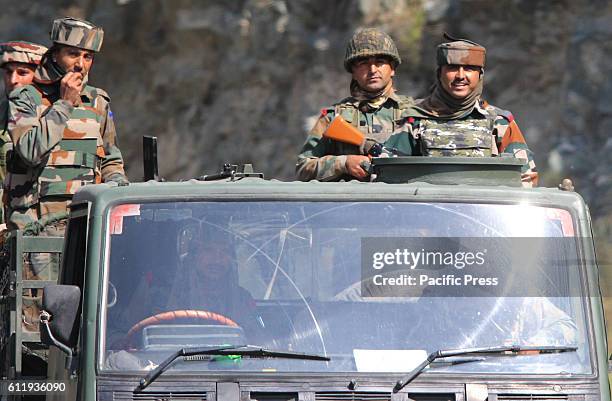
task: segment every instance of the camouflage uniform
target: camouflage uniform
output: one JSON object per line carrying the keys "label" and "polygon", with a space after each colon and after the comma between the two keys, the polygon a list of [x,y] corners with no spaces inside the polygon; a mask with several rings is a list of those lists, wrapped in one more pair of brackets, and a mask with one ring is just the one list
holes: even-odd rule
{"label": "camouflage uniform", "polygon": [[306,141],[298,157],[298,162],[296,168],[298,179],[305,181],[313,179],[324,181],[330,181],[342,179],[355,179],[347,174],[346,163],[346,155],[363,155],[367,153],[365,148],[332,140],[322,136],[336,115],[341,115],[344,119],[360,129],[365,134],[367,139],[382,143],[386,141],[397,128],[396,121],[400,118],[402,111],[412,104],[412,99],[394,93],[379,109],[371,112],[360,111],[358,107],[359,102],[349,97],[329,108],[322,109],[320,117],[309,133]]}
{"label": "camouflage uniform", "polygon": [[[538,176],[532,153],[529,149],[522,134],[511,113],[491,105],[481,98],[482,88],[482,74],[477,88],[465,99],[454,99],[442,88],[439,78],[440,72],[438,69],[438,78],[432,94],[406,113],[397,132],[393,134],[385,145],[401,148],[398,144],[408,133],[418,144],[413,149],[414,155],[481,157],[496,156],[503,153],[525,160],[522,169],[522,178],[524,186],[536,185]],[[465,40],[457,40],[449,43],[444,43],[438,46],[437,61],[439,68],[444,65],[461,65],[476,66],[483,69],[485,64],[485,49],[481,46]]]}
{"label": "camouflage uniform", "polygon": [[[313,179],[324,181],[331,181],[343,179],[351,180],[355,178],[347,174],[346,161],[348,155],[363,155],[367,154],[368,143],[383,142],[397,129],[396,122],[402,114],[413,102],[411,98],[398,95],[392,89],[385,97],[381,97],[381,102],[368,102],[353,96],[347,97],[331,107],[324,108],[314,126],[310,131],[298,157],[296,172],[298,180],[307,181]],[[358,58],[377,56],[384,56],[390,58],[394,67],[400,64],[401,60],[392,39],[384,33],[375,29],[365,29],[355,34],[347,46],[344,66],[347,71],[351,73],[351,63]],[[366,146],[361,147],[332,140],[322,136],[336,115],[341,116],[364,133],[367,139]]]}
{"label": "camouflage uniform", "polygon": [[528,149],[523,136],[511,113],[491,105],[481,99],[475,106],[474,111],[469,115],[461,119],[447,120],[426,119],[415,117],[404,117],[398,124],[398,129],[386,142],[387,146],[403,150],[401,141],[408,134],[417,141],[412,146],[414,155],[479,157],[496,156],[505,153],[528,161],[522,168],[523,174],[536,173],[532,152]]}
{"label": "camouflage uniform", "polygon": [[[29,64],[34,66],[39,65],[41,60],[47,49],[46,47],[33,43],[21,41],[14,41],[0,44],[0,67],[4,68],[7,63],[18,63]],[[6,175],[6,158],[7,154],[12,148],[12,142],[8,130],[8,97],[3,97],[0,101],[0,181],[3,182]],[[2,210],[0,210],[0,223],[4,222]]]}
{"label": "camouflage uniform", "polygon": [[[127,182],[121,154],[116,144],[116,134],[108,94],[103,90],[84,84],[79,102],[76,106],[60,97],[60,81],[64,73],[51,57],[57,45],[68,46],[99,52],[102,42],[103,30],[85,21],[69,18],[54,20],[51,37],[55,45],[45,55],[35,74],[34,84],[18,88],[10,94],[8,127],[14,147],[9,158],[5,185],[7,192],[7,228],[25,230],[26,234],[45,236],[63,236],[69,207],[73,194],[83,185],[108,181]],[[59,267],[58,255],[43,253],[30,256],[29,261],[24,267],[26,278],[53,280],[57,278]],[[26,316],[25,324],[31,319],[35,321],[29,329],[36,330],[40,296],[38,292],[23,303],[31,305],[31,313],[24,306]]]}
{"label": "camouflage uniform", "polygon": [[[28,225],[42,220],[65,217],[73,194],[83,185],[118,179],[125,179],[122,156],[116,144],[116,134],[108,94],[100,89],[85,84],[81,93],[81,104],[75,107],[67,101],[60,98],[60,80],[62,76],[58,67],[48,54],[36,72],[35,84],[19,88],[10,94],[9,129],[14,145],[6,183],[8,191],[8,227],[24,229]],[[66,18],[54,21],[52,37],[55,43],[96,51],[100,49],[103,33],[101,29],[78,20]]]}
{"label": "camouflage uniform", "polygon": [[7,154],[12,148],[12,144],[8,130],[8,98],[5,97],[0,100],[0,179],[3,182],[6,175],[6,158]]}

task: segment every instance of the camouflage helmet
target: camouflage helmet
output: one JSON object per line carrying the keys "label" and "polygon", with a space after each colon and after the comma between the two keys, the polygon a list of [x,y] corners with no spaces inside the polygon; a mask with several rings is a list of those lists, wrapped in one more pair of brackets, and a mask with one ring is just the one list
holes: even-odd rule
{"label": "camouflage helmet", "polygon": [[476,66],[484,68],[485,62],[486,49],[482,46],[474,42],[464,39],[456,39],[445,33],[444,38],[452,41],[450,42],[442,43],[437,46],[437,66],[450,65],[465,65]]}
{"label": "camouflage helmet", "polygon": [[401,63],[401,59],[396,46],[391,37],[385,33],[375,28],[367,28],[355,33],[347,45],[344,62],[344,66],[347,71],[351,73],[351,64],[355,59],[363,57],[380,56],[386,56],[391,58],[395,67]]}
{"label": "camouflage helmet", "polygon": [[45,46],[25,41],[14,41],[12,42],[7,42],[0,44],[0,67],[1,67],[10,62],[15,62],[28,64],[39,65],[43,56],[48,50]]}
{"label": "camouflage helmet", "polygon": [[56,44],[67,45],[95,52],[99,52],[102,45],[104,33],[102,28],[98,27],[87,21],[70,17],[65,17],[54,20],[50,35],[52,41]]}

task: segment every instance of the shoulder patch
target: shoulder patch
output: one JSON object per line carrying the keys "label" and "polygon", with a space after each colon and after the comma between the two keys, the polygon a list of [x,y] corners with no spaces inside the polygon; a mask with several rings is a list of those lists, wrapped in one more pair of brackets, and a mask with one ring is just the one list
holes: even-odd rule
{"label": "shoulder patch", "polygon": [[335,108],[333,107],[325,107],[320,110],[320,117],[326,117],[329,119],[333,119],[333,118],[335,114]]}

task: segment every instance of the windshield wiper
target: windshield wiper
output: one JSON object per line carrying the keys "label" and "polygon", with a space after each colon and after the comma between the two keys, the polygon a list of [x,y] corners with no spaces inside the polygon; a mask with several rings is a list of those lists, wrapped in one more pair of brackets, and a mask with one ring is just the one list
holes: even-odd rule
{"label": "windshield wiper", "polygon": [[458,357],[450,357],[443,359],[445,360],[431,362],[433,363],[431,364],[448,365],[457,365],[466,363],[481,362],[486,360],[488,358],[482,357],[470,357],[460,356]]}
{"label": "windshield wiper", "polygon": [[511,355],[527,351],[536,351],[539,353],[555,353],[576,351],[579,347],[575,346],[531,346],[510,345],[506,346],[481,347],[449,350],[439,350],[432,353],[421,364],[411,371],[409,375],[403,380],[399,380],[393,388],[393,392],[396,393],[402,389],[413,380],[430,364],[437,359],[441,358],[464,355],[475,354],[498,354],[503,355],[507,352]]}
{"label": "windshield wiper", "polygon": [[266,357],[277,358],[324,361],[330,361],[329,357],[313,354],[300,353],[288,351],[276,351],[252,345],[226,345],[228,346],[208,347],[201,347],[181,348],[168,357],[155,368],[148,373],[140,382],[136,390],[140,391],[144,389],[148,386],[167,369],[172,362],[179,357],[186,356],[204,355],[227,356],[234,355],[255,358],[268,358]]}

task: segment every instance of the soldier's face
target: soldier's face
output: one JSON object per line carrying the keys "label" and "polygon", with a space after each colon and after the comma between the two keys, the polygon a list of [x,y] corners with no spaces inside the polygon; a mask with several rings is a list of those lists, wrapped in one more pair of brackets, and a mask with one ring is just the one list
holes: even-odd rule
{"label": "soldier's face", "polygon": [[352,64],[352,77],[357,83],[362,90],[374,93],[379,92],[392,84],[392,78],[395,74],[395,71],[389,59],[385,57],[370,57],[368,58],[362,58],[355,60]]}
{"label": "soldier's face", "polygon": [[87,76],[93,63],[94,57],[93,51],[81,49],[70,46],[62,46],[55,52],[54,57],[55,62],[66,72],[80,72],[83,76]]}
{"label": "soldier's face", "polygon": [[3,67],[3,78],[6,94],[8,94],[15,88],[31,84],[34,78],[35,66],[30,64],[15,62],[8,62]]}
{"label": "soldier's face", "polygon": [[230,256],[230,250],[223,246],[216,247],[206,244],[198,247],[196,251],[196,261],[199,265],[198,270],[200,277],[205,281],[217,281],[228,276],[230,274],[232,266],[232,259]]}
{"label": "soldier's face", "polygon": [[463,99],[472,93],[478,85],[480,78],[481,71],[480,67],[475,66],[455,65],[445,65],[441,67],[440,79],[443,89],[453,97],[457,99]]}

